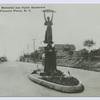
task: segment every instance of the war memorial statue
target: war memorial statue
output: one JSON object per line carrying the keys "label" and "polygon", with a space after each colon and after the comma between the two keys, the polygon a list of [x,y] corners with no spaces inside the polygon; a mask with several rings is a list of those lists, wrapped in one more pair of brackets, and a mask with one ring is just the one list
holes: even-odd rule
{"label": "war memorial statue", "polygon": [[[45,22],[44,25],[48,26],[47,27],[45,34],[45,38],[44,43],[48,45],[45,47],[45,60],[44,71],[46,74],[50,74],[54,72],[55,70],[56,72],[56,54],[55,49],[56,48],[52,47],[53,42],[52,37],[52,31],[53,19],[53,15],[54,11],[52,10],[43,10],[44,14],[44,18]],[[46,16],[46,13],[52,13],[51,19],[49,16]]]}
{"label": "war memorial statue", "polygon": [[[69,70],[66,76],[62,71],[61,72],[58,68],[57,70],[56,58],[56,54],[55,47],[52,46],[53,42],[52,37],[52,30],[53,20],[53,16],[55,11],[54,10],[50,10],[46,9],[48,10],[43,10],[44,16],[44,21],[45,19],[44,25],[48,26],[46,27],[45,36],[44,42],[46,45],[44,48],[44,56],[45,54],[44,61],[44,69],[42,70],[34,70],[29,77],[30,81],[31,79],[32,81],[44,86],[48,87],[49,88],[63,92],[71,93],[82,92],[84,89],[84,87],[80,81],[72,76],[71,77]],[[51,17],[46,15],[47,13],[51,14]]]}
{"label": "war memorial statue", "polygon": [[[44,43],[51,44],[53,43],[52,38],[52,31],[53,19],[53,10],[52,12],[51,10],[52,14],[51,20],[49,16],[46,17],[46,14],[45,14],[47,10],[44,10],[44,17],[45,23],[43,24],[47,26],[47,28],[45,34],[45,38]],[[50,12],[50,11],[49,10],[49,12]]]}

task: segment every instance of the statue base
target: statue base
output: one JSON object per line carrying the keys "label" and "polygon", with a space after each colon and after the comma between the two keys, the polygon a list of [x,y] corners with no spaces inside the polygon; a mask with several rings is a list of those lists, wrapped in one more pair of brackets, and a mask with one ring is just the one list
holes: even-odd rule
{"label": "statue base", "polygon": [[82,83],[77,79],[72,76],[67,76],[63,74],[65,73],[61,72],[63,71],[57,70],[56,61],[56,54],[54,46],[53,48],[52,45],[47,45],[47,47],[45,47],[45,53],[44,70],[41,70],[37,71],[39,70],[34,70],[30,76],[29,74],[29,79],[34,82],[36,83],[52,89],[63,92],[68,93],[78,93],[83,91],[84,89],[84,87]]}
{"label": "statue base", "polygon": [[47,47],[45,47],[45,53],[44,66],[44,73],[48,75],[49,75],[54,72],[56,71],[56,54],[54,46],[53,48],[52,45],[47,45]]}

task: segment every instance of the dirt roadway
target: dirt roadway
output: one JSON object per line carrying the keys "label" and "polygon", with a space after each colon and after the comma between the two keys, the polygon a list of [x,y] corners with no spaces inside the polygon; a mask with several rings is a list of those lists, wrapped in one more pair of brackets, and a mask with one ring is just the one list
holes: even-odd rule
{"label": "dirt roadway", "polygon": [[[32,70],[35,69],[35,65],[31,63],[29,64],[30,63],[13,62],[8,62],[0,64],[0,96],[41,96],[45,97],[50,96],[100,96],[100,74],[99,72],[95,72],[83,70],[71,68],[61,67],[57,67],[60,69],[64,72],[66,73],[68,69],[70,70],[71,74],[72,75],[73,75],[82,81],[85,87],[85,88],[84,92],[80,93],[69,94],[67,93],[63,93],[50,89],[47,88],[37,84],[30,81],[27,77],[28,74],[31,73]],[[41,68],[41,65],[40,66]]]}

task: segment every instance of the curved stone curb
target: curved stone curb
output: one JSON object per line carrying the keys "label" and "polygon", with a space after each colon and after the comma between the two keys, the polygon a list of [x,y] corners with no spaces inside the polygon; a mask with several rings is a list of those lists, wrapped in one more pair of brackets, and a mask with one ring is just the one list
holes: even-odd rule
{"label": "curved stone curb", "polygon": [[78,93],[83,91],[84,90],[84,86],[80,83],[78,85],[74,86],[66,86],[54,83],[50,82],[40,79],[41,77],[37,75],[33,74],[28,76],[30,80],[34,82],[49,88],[59,91],[69,93]]}

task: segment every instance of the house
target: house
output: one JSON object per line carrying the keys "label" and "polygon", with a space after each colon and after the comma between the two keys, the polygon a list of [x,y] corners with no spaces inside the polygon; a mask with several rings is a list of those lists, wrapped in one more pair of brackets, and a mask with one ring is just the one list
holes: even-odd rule
{"label": "house", "polygon": [[76,48],[75,47],[73,44],[56,44],[54,45],[56,52],[57,50],[56,56],[57,54],[57,58],[62,58],[60,59],[65,58],[69,56],[69,51],[75,51]]}

